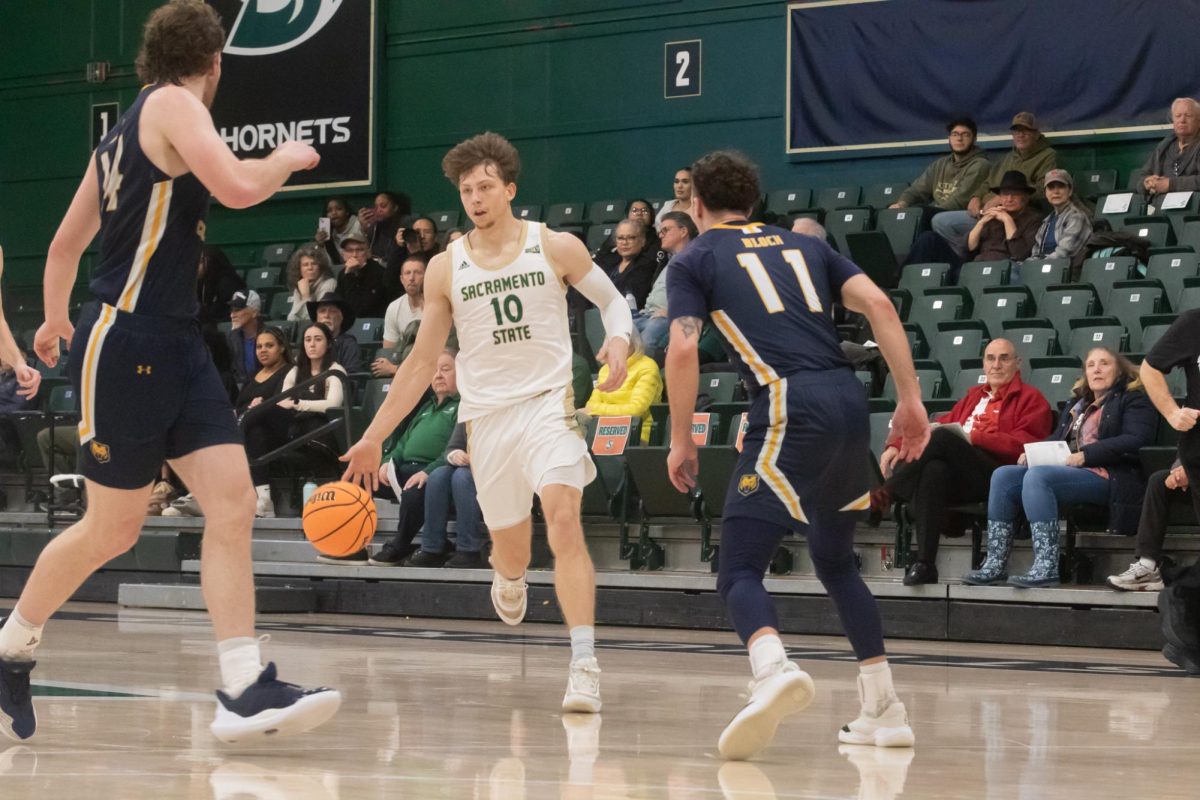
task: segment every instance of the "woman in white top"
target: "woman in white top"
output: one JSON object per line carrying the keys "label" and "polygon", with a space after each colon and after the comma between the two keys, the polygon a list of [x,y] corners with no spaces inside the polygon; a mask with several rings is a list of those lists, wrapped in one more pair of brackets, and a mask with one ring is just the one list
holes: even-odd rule
{"label": "woman in white top", "polygon": [[341,246],[345,239],[352,236],[363,241],[368,241],[358,217],[344,196],[327,199],[325,210],[330,222],[330,231],[327,232],[319,227],[315,237],[316,242],[322,246],[334,263],[342,263]]}
{"label": "woman in white top", "polygon": [[660,224],[664,215],[670,211],[679,211],[693,215],[692,190],[692,176],[690,167],[685,167],[678,170],[675,174],[673,185],[674,193],[674,199],[664,202],[655,218],[654,227],[657,228]]}
{"label": "woman in white top", "polygon": [[287,320],[306,321],[310,319],[307,307],[308,303],[334,291],[336,287],[336,278],[333,274],[329,257],[322,248],[315,244],[306,244],[296,250],[289,261],[287,269],[287,284],[291,290],[290,298],[292,305],[287,316]]}
{"label": "woman in white top", "polygon": [[[289,371],[283,382],[283,392],[287,391],[297,384],[330,369],[345,373],[344,368],[333,360],[332,346],[333,336],[329,328],[321,323],[311,323],[304,331],[301,350],[296,359],[296,366]],[[323,423],[326,412],[331,408],[343,406],[344,393],[342,381],[330,375],[325,381],[307,386],[297,399],[287,399],[278,403],[282,408],[296,410],[298,420],[304,419],[299,414],[309,414],[321,417],[316,427]]]}

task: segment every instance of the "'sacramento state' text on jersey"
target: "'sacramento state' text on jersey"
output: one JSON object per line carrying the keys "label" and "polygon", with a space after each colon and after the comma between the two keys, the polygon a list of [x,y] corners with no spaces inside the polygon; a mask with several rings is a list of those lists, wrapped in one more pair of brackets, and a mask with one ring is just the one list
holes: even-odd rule
{"label": "'sacramento state' text on jersey", "polygon": [[710,318],[736,352],[743,377],[762,387],[796,372],[826,370],[847,366],[830,313],[844,283],[862,270],[820,240],[778,228],[745,222],[714,225],[672,261],[667,281],[669,317],[673,320],[683,317]]}
{"label": "'sacramento state' text on jersey", "polygon": [[457,380],[461,398],[459,420],[466,421],[571,383],[572,352],[566,301],[566,288],[545,258],[542,223],[525,222],[522,252],[512,261],[499,269],[483,269],[468,256],[465,236],[450,244],[451,302],[460,349],[457,359]]}
{"label": "'sacramento state' text on jersey", "polygon": [[140,146],[139,119],[146,100],[162,86],[147,86],[96,148],[95,158],[100,194],[100,252],[91,272],[90,289],[97,298],[119,310],[137,314],[176,317],[194,317],[198,310],[196,277],[204,236],[204,224],[209,204],[209,192],[191,172],[173,179],[152,164]]}

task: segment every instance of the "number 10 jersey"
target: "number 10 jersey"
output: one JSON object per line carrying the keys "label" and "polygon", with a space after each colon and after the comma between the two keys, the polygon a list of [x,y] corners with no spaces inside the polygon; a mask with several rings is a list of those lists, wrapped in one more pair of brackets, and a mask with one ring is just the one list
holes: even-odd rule
{"label": "number 10 jersey", "polygon": [[572,350],[566,300],[566,287],[546,259],[542,223],[525,222],[523,249],[513,261],[499,269],[484,269],[470,259],[463,236],[450,245],[451,303],[460,349],[457,359],[457,380],[461,397],[458,418],[464,422],[571,384]]}

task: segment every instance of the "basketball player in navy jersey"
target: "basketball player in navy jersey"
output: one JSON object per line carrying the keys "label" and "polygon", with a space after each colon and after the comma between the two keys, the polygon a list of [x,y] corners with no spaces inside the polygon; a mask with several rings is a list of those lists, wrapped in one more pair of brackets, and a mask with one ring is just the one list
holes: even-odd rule
{"label": "basketball player in navy jersey", "polygon": [[[250,546],[256,500],[234,412],[197,327],[196,277],[210,192],[227,207],[244,208],[269,198],[294,171],[314,168],[319,157],[307,143],[287,142],[265,159],[239,161],[219,138],[208,111],[220,77],[224,34],[215,11],[200,0],[174,0],[150,14],[136,66],[146,87],[97,148],[49,250],[44,282],[45,321],[34,338],[37,355],[50,366],[58,362],[60,338],[71,342],[70,369],[81,400],[80,465],[86,480],[88,503],[84,517],[52,540],[41,554],[12,613],[0,629],[0,733],[27,740],[37,727],[28,684],[43,625],[93,572],[137,542],[151,488],[165,459],[188,485],[206,515],[200,580],[217,639],[222,683],[212,733],[225,742],[302,732],[323,723],[337,711],[341,695],[329,689],[306,690],[277,680],[274,664],[263,667],[254,633],[254,590]],[[89,285],[96,298],[73,328],[68,318],[68,299],[82,253],[99,231],[102,240]]]}
{"label": "basketball player in navy jersey", "polygon": [[893,429],[905,439],[904,459],[918,458],[930,435],[905,334],[890,300],[859,268],[818,239],[747,221],[748,212],[761,195],[756,167],[740,153],[718,151],[693,164],[693,217],[702,234],[673,261],[667,289],[672,332],[666,359],[672,426],[668,467],[673,484],[681,491],[693,489],[699,461],[689,428],[698,387],[697,343],[705,320],[711,320],[737,353],[741,375],[754,387],[743,448],[729,486],[720,542],[718,589],[740,638],[748,646],[753,676],[750,699],[721,734],[718,751],[727,759],[747,759],[769,744],[781,719],[806,707],[815,695],[812,679],[786,658],[774,606],[762,578],[785,533],[804,524],[815,571],[832,599],[862,668],[858,683],[862,704],[861,715],[838,733],[843,743],[907,747],[915,741],[903,706],[893,690],[876,603],[858,573],[852,547],[856,519],[868,508],[869,428],[866,395],[840,349],[831,313],[835,302],[867,316],[898,389]]}

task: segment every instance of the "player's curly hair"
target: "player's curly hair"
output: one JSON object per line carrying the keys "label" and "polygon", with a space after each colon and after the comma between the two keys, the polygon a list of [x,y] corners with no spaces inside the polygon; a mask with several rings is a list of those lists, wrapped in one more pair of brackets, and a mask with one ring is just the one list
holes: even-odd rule
{"label": "player's curly hair", "polygon": [[179,84],[188,77],[205,73],[211,64],[212,56],[224,48],[225,36],[220,17],[213,7],[200,0],[173,0],[152,12],[143,29],[143,41],[135,62],[139,79],[145,84],[166,83]]}
{"label": "player's curly hair", "polygon": [[705,207],[712,211],[733,211],[749,213],[759,200],[761,192],[757,167],[747,156],[737,150],[722,150],[709,153],[694,162],[691,169],[694,195],[700,197]]}
{"label": "player's curly hair", "polygon": [[456,145],[443,157],[442,166],[445,177],[456,187],[465,174],[481,164],[493,167],[504,184],[515,183],[519,175],[521,167],[520,157],[515,147],[504,137],[499,134],[489,131],[475,136]]}

